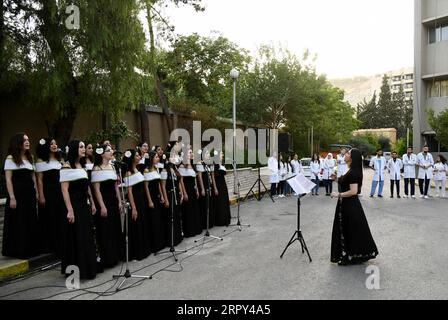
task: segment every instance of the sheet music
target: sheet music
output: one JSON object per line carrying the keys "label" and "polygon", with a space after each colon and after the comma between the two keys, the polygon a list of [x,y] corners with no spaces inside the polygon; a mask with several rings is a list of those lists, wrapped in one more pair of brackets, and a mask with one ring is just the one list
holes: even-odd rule
{"label": "sheet music", "polygon": [[296,194],[307,194],[311,192],[312,190],[316,185],[305,177],[302,173],[301,173],[296,176],[296,177],[291,179],[287,181]]}

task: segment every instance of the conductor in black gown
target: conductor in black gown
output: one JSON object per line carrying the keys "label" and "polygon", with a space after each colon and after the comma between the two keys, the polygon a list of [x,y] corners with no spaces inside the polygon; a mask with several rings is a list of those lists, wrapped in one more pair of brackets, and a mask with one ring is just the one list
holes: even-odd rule
{"label": "conductor in black gown", "polygon": [[331,249],[331,262],[343,265],[359,264],[375,258],[378,254],[378,250],[371,234],[367,220],[360,201],[358,197],[358,193],[362,186],[363,177],[362,168],[362,157],[360,151],[356,149],[353,149],[345,155],[345,160],[349,167],[349,171],[339,179],[340,193],[334,192],[331,197],[338,199],[333,227]]}

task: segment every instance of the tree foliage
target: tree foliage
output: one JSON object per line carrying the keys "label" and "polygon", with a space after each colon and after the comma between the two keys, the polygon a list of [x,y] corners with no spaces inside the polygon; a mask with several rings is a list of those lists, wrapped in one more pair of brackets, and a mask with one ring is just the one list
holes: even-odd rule
{"label": "tree foliage", "polygon": [[429,119],[429,123],[432,128],[436,133],[436,138],[440,143],[442,145],[446,148],[448,148],[448,110],[446,110],[438,114],[435,114],[434,110],[430,110],[428,119]]}

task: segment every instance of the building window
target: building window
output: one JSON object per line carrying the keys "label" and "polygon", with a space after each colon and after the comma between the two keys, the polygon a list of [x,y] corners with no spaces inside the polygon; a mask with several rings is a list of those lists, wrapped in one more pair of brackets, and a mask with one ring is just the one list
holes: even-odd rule
{"label": "building window", "polygon": [[448,41],[448,24],[443,26],[441,28],[441,41]]}
{"label": "building window", "polygon": [[448,80],[443,80],[445,81],[441,81],[441,96],[444,97],[448,97]]}

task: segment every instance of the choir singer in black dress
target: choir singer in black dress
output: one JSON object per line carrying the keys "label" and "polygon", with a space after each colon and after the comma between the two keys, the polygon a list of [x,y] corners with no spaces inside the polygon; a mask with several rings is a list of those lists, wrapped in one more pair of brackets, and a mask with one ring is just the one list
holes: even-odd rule
{"label": "choir singer in black dress", "polygon": [[331,255],[331,262],[343,265],[359,264],[375,258],[378,254],[378,250],[371,234],[369,226],[358,195],[361,188],[363,179],[362,166],[362,156],[359,150],[353,149],[345,155],[345,160],[349,167],[349,171],[339,179],[340,193],[335,192],[331,194],[333,198],[338,198],[332,234]]}

